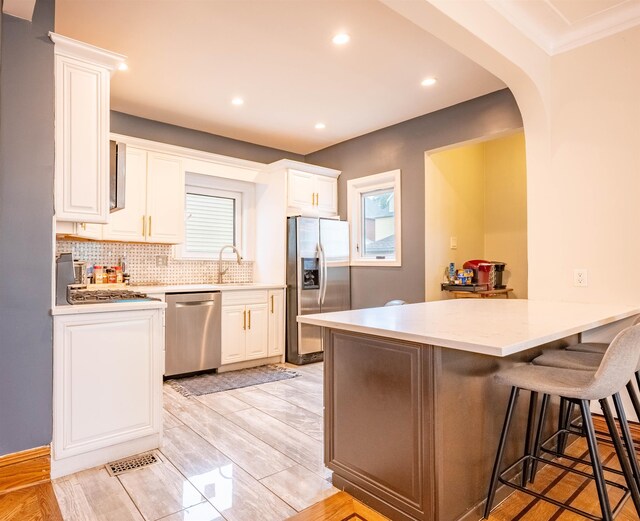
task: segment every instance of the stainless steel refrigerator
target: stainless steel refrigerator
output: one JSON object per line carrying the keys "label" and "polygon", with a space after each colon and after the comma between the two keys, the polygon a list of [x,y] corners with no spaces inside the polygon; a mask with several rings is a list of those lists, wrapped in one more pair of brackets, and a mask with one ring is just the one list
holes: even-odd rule
{"label": "stainless steel refrigerator", "polygon": [[348,222],[331,219],[304,217],[288,217],[287,264],[287,361],[296,364],[303,364],[323,360],[323,347],[320,327],[311,325],[297,323],[295,318],[299,315],[346,310],[350,309],[349,233]]}

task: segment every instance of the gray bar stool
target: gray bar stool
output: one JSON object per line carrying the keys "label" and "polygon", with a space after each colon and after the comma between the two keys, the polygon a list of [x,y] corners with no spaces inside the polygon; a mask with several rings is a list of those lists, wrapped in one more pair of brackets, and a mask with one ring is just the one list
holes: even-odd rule
{"label": "gray bar stool", "polygon": [[[528,364],[519,365],[498,373],[496,377],[499,382],[512,387],[490,483],[484,517],[488,518],[492,508],[498,484],[503,484],[590,519],[609,521],[621,510],[630,494],[639,513],[640,511],[640,493],[628,455],[635,455],[635,450],[623,409],[618,407],[621,402],[618,392],[630,379],[640,361],[640,324],[626,329],[618,334],[607,350],[596,371],[565,369]],[[587,473],[551,460],[540,458],[538,451],[550,396],[558,396],[580,406],[593,474]],[[602,516],[598,517],[527,488],[527,483],[533,476],[530,471],[537,462],[542,462],[594,480],[596,485]],[[605,479],[596,439],[590,408],[590,400],[598,400],[602,408],[626,483],[626,487]],[[503,456],[514,411],[520,390],[527,390],[531,392],[524,456],[505,470],[501,470]],[[624,490],[623,497],[612,510],[606,488],[607,484]],[[534,443],[533,436],[537,398],[539,393],[543,394],[540,418],[538,422]],[[618,432],[608,398],[613,397],[621,428],[624,445]],[[522,469],[521,484],[504,477],[521,465]]]}
{"label": "gray bar stool", "polygon": [[[599,366],[609,345],[610,344],[592,343],[585,343],[570,346],[565,350],[551,351],[547,351],[533,360],[532,364],[541,366],[580,370],[595,371]],[[631,401],[638,419],[640,419],[640,398],[631,380],[626,385],[626,389]],[[569,422],[572,415],[572,407],[566,409],[563,403],[561,409],[559,428],[567,428]],[[640,390],[640,360],[634,371],[636,383]],[[640,324],[640,319],[635,319],[634,325]],[[578,350],[584,347],[584,351]]]}
{"label": "gray bar stool", "polygon": [[[609,343],[584,342],[580,342],[580,343],[568,346],[566,349],[568,351],[573,351],[591,353],[602,354],[606,351],[609,346]],[[636,325],[640,324],[640,316],[639,314],[631,325]],[[640,380],[639,383],[640,386]]]}

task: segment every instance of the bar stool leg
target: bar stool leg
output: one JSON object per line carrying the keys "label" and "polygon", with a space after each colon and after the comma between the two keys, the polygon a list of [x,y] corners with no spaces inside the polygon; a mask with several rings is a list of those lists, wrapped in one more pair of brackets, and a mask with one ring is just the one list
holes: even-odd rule
{"label": "bar stool leg", "polygon": [[631,400],[634,410],[638,419],[640,419],[640,400],[636,391],[631,381],[629,381],[626,386],[627,391]]}
{"label": "bar stool leg", "polygon": [[538,465],[538,459],[540,456],[540,446],[547,414],[548,406],[550,398],[550,395],[544,393],[542,401],[534,444],[534,458],[531,465],[530,478],[529,482],[534,483]]}
{"label": "bar stool leg", "polygon": [[[560,397],[560,403],[558,421],[558,431],[564,428],[566,414],[567,416],[569,402],[566,398]],[[556,446],[556,452],[559,454],[563,453],[562,448],[562,434],[559,434],[557,439]]]}
{"label": "bar stool leg", "polygon": [[534,432],[538,393],[531,390],[525,440],[525,456],[528,456],[523,460],[523,464],[521,480],[521,484],[524,488],[529,478],[530,460],[529,456],[533,454],[534,449],[532,445]]}
{"label": "bar stool leg", "polygon": [[519,388],[512,387],[502,430],[492,473],[490,483],[484,514],[484,519],[488,518],[492,508],[497,488],[498,480],[500,474],[500,470],[507,438],[519,392]]}
{"label": "bar stool leg", "polygon": [[[640,513],[640,491],[638,490],[637,473],[637,463],[635,456],[625,452],[622,441],[618,432],[614,417],[607,399],[602,399],[600,402],[615,449],[628,487],[632,497],[633,502],[637,512]],[[621,417],[617,407],[622,405],[619,394],[614,395],[614,396],[614,402],[618,416],[622,429],[622,434],[625,444],[629,442],[626,438],[625,429],[628,433],[628,426],[624,417],[624,409]],[[629,450],[629,444],[626,449]],[[623,425],[627,426],[626,430]]]}
{"label": "bar stool leg", "polygon": [[583,419],[583,423],[586,435],[597,491],[602,512],[602,517],[603,521],[612,521],[612,514],[605,483],[602,465],[598,450],[595,431],[589,406],[589,400],[580,400],[580,408]]}
{"label": "bar stool leg", "polygon": [[613,395],[614,403],[620,426],[623,440],[627,450],[630,466],[635,477],[635,487],[628,486],[633,496],[634,490],[637,496],[633,498],[638,514],[640,514],[640,469],[634,444],[620,395],[617,393]]}

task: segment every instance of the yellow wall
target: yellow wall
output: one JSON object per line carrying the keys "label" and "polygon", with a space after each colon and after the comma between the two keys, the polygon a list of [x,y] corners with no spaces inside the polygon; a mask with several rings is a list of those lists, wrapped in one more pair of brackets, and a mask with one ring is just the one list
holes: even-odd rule
{"label": "yellow wall", "polygon": [[[425,156],[426,169],[425,192],[425,282],[426,286],[425,297],[427,301],[442,299],[440,288],[445,267],[452,261],[459,267],[465,261],[482,255],[484,248],[484,204],[483,200],[484,168],[484,148],[482,144],[470,145]],[[457,237],[457,250],[450,249],[451,236]]]}
{"label": "yellow wall", "polygon": [[514,291],[513,295],[517,298],[527,298],[528,273],[527,256],[527,219],[526,162],[524,133],[520,132],[514,135],[484,143],[485,159],[485,189],[484,193],[485,213],[484,257],[489,260],[507,262],[506,271],[502,278]]}
{"label": "yellow wall", "polygon": [[[527,266],[527,211],[525,151],[524,134],[520,132],[503,138],[425,155],[426,173],[425,187],[426,191],[426,248],[425,255],[426,277],[426,301],[444,298],[439,288],[444,268],[452,260],[459,268],[467,260],[479,258],[506,262],[507,266],[503,281],[514,290],[513,296],[517,298],[527,298],[528,271]],[[457,250],[450,249],[451,236],[457,237]]]}

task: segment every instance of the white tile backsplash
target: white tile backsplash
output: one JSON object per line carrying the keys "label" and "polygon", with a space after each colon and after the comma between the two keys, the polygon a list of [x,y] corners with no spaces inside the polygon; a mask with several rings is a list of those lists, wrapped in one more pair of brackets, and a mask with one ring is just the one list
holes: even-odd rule
{"label": "white tile backsplash", "polygon": [[[59,240],[56,244],[56,253],[72,252],[74,260],[85,261],[93,265],[116,266],[123,258],[126,262],[126,271],[131,277],[131,283],[168,284],[217,283],[218,261],[173,259],[173,249],[172,245],[111,242],[77,241]],[[249,283],[253,282],[253,261],[244,261],[239,265],[235,261],[223,261],[224,267],[229,268],[224,277],[224,282]],[[167,266],[157,266],[157,256],[168,256]]]}

